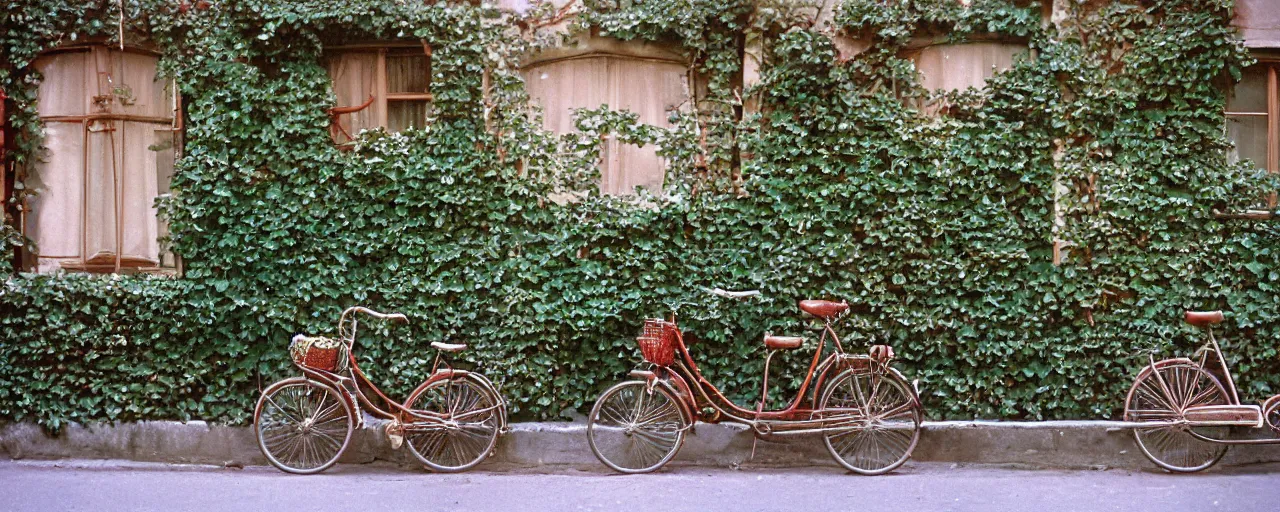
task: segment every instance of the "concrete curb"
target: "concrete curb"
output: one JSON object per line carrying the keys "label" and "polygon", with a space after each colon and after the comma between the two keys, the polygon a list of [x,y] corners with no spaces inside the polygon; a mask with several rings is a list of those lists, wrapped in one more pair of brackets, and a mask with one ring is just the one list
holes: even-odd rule
{"label": "concrete curb", "polygon": [[[926,422],[913,461],[988,464],[1011,464],[1035,468],[1155,468],[1140,452],[1128,430],[1119,422],[1093,421],[1007,422],[992,421]],[[0,425],[0,456],[15,459],[121,459],[155,462],[217,464],[238,466],[267,464],[258,449],[251,428],[212,425],[199,421],[186,422],[157,421],[119,424],[69,425],[60,436],[50,437],[32,422]],[[699,424],[674,461],[685,464],[733,467],[745,463],[774,466],[835,465],[820,438],[813,436],[784,437],[777,441],[759,441],[754,459],[749,460],[754,436],[743,426]],[[587,445],[585,423],[516,423],[509,434],[501,438],[492,462],[521,466],[558,465],[599,465]],[[356,432],[342,462],[363,463],[379,460],[412,463],[406,450],[392,450],[381,429],[381,421],[369,419],[365,428]],[[1233,446],[1221,464],[1236,465],[1280,461],[1280,446]]]}

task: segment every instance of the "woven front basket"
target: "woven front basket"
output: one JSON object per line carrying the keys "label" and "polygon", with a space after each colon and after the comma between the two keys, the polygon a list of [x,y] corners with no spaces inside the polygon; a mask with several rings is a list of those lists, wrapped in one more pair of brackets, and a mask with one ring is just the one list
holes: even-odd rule
{"label": "woven front basket", "polygon": [[663,367],[669,366],[674,362],[675,348],[675,324],[658,319],[646,319],[641,334],[636,339],[645,360],[655,365]]}
{"label": "woven front basket", "polygon": [[309,337],[299,334],[294,337],[290,345],[290,353],[295,363],[307,368],[331,372],[341,372],[346,368],[345,345],[339,340],[323,337]]}

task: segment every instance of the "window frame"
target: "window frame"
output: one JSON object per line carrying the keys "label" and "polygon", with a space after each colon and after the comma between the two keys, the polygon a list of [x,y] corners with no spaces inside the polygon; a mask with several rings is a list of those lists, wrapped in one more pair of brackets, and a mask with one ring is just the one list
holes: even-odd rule
{"label": "window frame", "polygon": [[[1265,117],[1267,128],[1266,140],[1267,154],[1263,167],[1267,172],[1274,174],[1280,174],[1280,54],[1267,54],[1265,55],[1255,55],[1257,62],[1254,66],[1264,66],[1266,70],[1266,112],[1232,111],[1226,108],[1224,103],[1224,124],[1234,117]],[[1267,209],[1273,212],[1277,209],[1277,191],[1272,191],[1266,199]],[[1235,85],[1233,83],[1228,95],[1233,94]],[[1249,216],[1253,214],[1242,214],[1232,215],[1227,216]],[[1273,215],[1269,211],[1265,216],[1269,217]]]}
{"label": "window frame", "polygon": [[[59,260],[57,268],[68,271],[105,274],[138,273],[181,275],[183,266],[181,256],[161,246],[158,251],[156,264],[151,266],[141,265],[124,265],[125,258],[121,249],[125,226],[123,220],[123,209],[118,209],[115,224],[115,258],[111,264],[89,263],[93,259],[87,254],[86,241],[88,236],[83,223],[79,242],[81,246],[80,256],[49,256],[37,253],[31,254],[31,263],[38,271],[41,259]],[[183,127],[182,118],[182,99],[175,80],[170,79],[167,86],[171,88],[171,108],[169,117],[119,113],[112,110],[105,112],[88,111],[79,115],[65,115],[39,116],[41,123],[57,123],[80,124],[83,136],[87,137],[95,123],[111,123],[109,131],[124,130],[123,123],[137,123],[153,126],[152,131],[171,131],[173,140],[174,162],[180,158]],[[147,56],[158,59],[163,55],[148,48],[126,45],[122,47],[112,47],[102,41],[87,41],[81,44],[60,46],[40,53],[39,59],[66,53],[85,53],[96,62],[99,52],[112,52]],[[87,178],[81,196],[82,210],[86,212],[90,195]],[[158,239],[168,234],[167,226],[161,233],[159,214],[155,217]],[[87,162],[89,158],[87,140],[82,146],[80,158]],[[117,203],[122,200],[124,193],[122,189],[111,197]],[[165,252],[173,255],[173,264],[165,264]],[[21,228],[25,236],[28,221],[23,219]],[[24,214],[31,210],[24,203],[20,208]],[[86,85],[86,94],[92,93],[93,89]],[[82,168],[81,173],[88,173],[87,168]],[[88,96],[91,103],[96,96]],[[122,123],[118,129],[114,123]]]}
{"label": "window frame", "polygon": [[[376,53],[376,66],[374,83],[370,101],[360,105],[336,105],[329,110],[331,121],[330,129],[334,144],[340,146],[349,145],[356,136],[342,127],[341,116],[349,114],[353,114],[371,106],[375,106],[377,126],[390,132],[389,121],[389,107],[391,103],[403,101],[424,101],[434,104],[434,95],[432,91],[433,58],[431,45],[425,39],[416,42],[408,41],[376,42],[331,46],[324,48],[325,57],[331,59],[345,53]],[[390,53],[420,48],[425,58],[425,91],[420,93],[410,92],[390,92],[387,65],[387,57]],[[339,141],[338,134],[345,135],[347,140]],[[334,81],[331,85],[336,89],[337,85]],[[330,77],[331,83],[334,78],[331,73]]]}

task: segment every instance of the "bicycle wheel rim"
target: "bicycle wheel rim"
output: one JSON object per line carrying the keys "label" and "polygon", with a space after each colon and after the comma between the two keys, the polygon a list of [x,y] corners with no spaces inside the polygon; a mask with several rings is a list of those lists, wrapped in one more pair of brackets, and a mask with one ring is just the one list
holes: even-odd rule
{"label": "bicycle wheel rim", "polygon": [[353,416],[349,403],[338,391],[324,384],[303,379],[281,381],[265,390],[255,410],[255,433],[261,451],[272,465],[283,471],[296,474],[312,474],[324,471],[336,463],[347,446],[354,429]]}
{"label": "bicycle wheel rim", "polygon": [[600,396],[590,414],[588,424],[588,440],[594,455],[609,468],[622,473],[644,473],[658,470],[674,457],[682,444],[688,423],[674,394],[662,385],[654,385],[651,392],[646,382],[634,381],[615,385]]}
{"label": "bicycle wheel rim", "polygon": [[899,467],[908,460],[918,441],[922,417],[918,401],[906,382],[889,372],[847,371],[835,380],[824,394],[822,409],[851,409],[859,412],[866,420],[846,430],[824,433],[824,442],[834,459],[845,468],[858,474],[875,475],[887,473]]}
{"label": "bicycle wheel rim", "polygon": [[[1211,374],[1195,365],[1177,364],[1159,368],[1141,377],[1135,382],[1126,401],[1125,416],[1126,421],[1173,421],[1183,418],[1179,410],[1196,406],[1229,404],[1225,389]],[[1229,446],[1200,440],[1191,435],[1186,429],[1194,428],[1196,432],[1208,437],[1223,438],[1230,432],[1227,427],[1203,427],[1164,426],[1149,428],[1135,428],[1132,433],[1140,449],[1147,458],[1160,467],[1169,471],[1186,473],[1201,471],[1215,465],[1226,453]],[[1160,385],[1160,379],[1164,380],[1166,386]],[[1159,372],[1159,379],[1154,372]]]}
{"label": "bicycle wheel rim", "polygon": [[[468,375],[443,379],[429,385],[413,397],[406,406],[411,410],[423,411],[446,418],[459,418],[455,428],[435,428],[431,430],[406,433],[405,440],[414,456],[429,469],[439,472],[453,472],[464,471],[477,465],[493,452],[501,427],[500,398],[487,386]],[[432,426],[431,421],[423,421],[423,425]]]}

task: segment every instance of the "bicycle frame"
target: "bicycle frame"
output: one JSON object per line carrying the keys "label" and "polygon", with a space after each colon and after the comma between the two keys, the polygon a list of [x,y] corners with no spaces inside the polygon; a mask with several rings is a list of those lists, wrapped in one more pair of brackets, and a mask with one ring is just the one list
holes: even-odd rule
{"label": "bicycle frame", "polygon": [[[411,430],[451,425],[461,421],[463,417],[453,418],[446,414],[408,409],[403,403],[391,399],[360,369],[354,350],[358,321],[355,317],[350,317],[350,328],[347,327],[348,317],[357,312],[384,319],[404,319],[403,315],[385,315],[358,306],[345,309],[339,321],[339,335],[346,348],[348,363],[346,375],[310,368],[294,363],[307,377],[321,381],[340,391],[345,396],[341,397],[355,410],[358,426],[363,426],[361,404],[374,416],[403,423],[406,430]],[[409,395],[411,400],[432,384],[447,379],[475,376],[497,396],[501,396],[490,382],[480,374],[454,369],[438,351],[430,376]],[[500,410],[500,430],[506,431],[507,420],[504,408],[501,403],[483,409],[467,412],[468,417],[486,413],[494,409]],[[363,391],[362,386],[368,386],[389,408],[385,410],[377,406]],[[440,368],[442,361],[445,368]]]}
{"label": "bicycle frame", "polygon": [[[825,320],[819,341],[803,382],[795,396],[785,408],[774,410],[751,410],[740,406],[728,398],[702,374],[683,339],[683,334],[677,326],[675,330],[677,354],[677,360],[671,367],[659,367],[651,372],[632,372],[637,376],[653,381],[660,379],[671,382],[684,402],[682,406],[687,417],[710,423],[729,421],[748,425],[761,434],[790,434],[813,433],[853,428],[864,418],[861,411],[849,409],[817,410],[818,394],[833,368],[864,367],[874,379],[886,371],[897,371],[866,356],[852,356],[845,354],[831,320]],[[835,346],[835,351],[826,357],[822,357],[828,334]],[[709,407],[715,412],[710,416],[697,413],[704,407]],[[913,402],[902,407],[911,407],[918,403],[918,397],[913,397]],[[767,394],[767,372],[762,387]],[[674,313],[670,322],[675,323]],[[806,397],[811,394],[812,398],[806,401]]]}
{"label": "bicycle frame", "polygon": [[1222,354],[1221,349],[1214,335],[1211,327],[1208,328],[1208,341],[1198,349],[1193,356],[1199,359],[1198,365],[1202,368],[1207,368],[1206,364],[1209,353],[1212,352],[1217,359],[1218,366],[1225,380],[1224,385],[1227,389],[1229,395],[1228,398],[1232,405],[1239,405],[1240,402],[1232,374]]}

